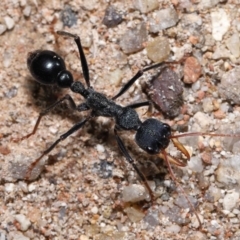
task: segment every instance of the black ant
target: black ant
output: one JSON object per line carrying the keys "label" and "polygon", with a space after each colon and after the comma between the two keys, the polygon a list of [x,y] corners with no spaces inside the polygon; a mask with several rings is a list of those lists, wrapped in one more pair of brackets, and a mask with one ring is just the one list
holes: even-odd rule
{"label": "black ant", "polygon": [[[47,114],[54,108],[64,101],[68,101],[72,110],[83,111],[91,110],[89,116],[79,122],[62,135],[48,148],[42,154],[42,155],[32,162],[27,171],[26,179],[30,179],[31,173],[42,158],[53,150],[57,144],[84,126],[86,122],[95,117],[101,116],[114,118],[116,124],[114,130],[115,137],[119,147],[125,158],[130,163],[137,173],[149,192],[152,202],[154,201],[154,195],[146,180],[144,174],[140,171],[135,162],[129,154],[123,142],[118,134],[119,130],[132,130],[136,131],[135,140],[138,146],[149,154],[154,155],[158,155],[166,161],[172,179],[177,182],[171,167],[170,162],[178,166],[182,167],[186,166],[190,156],[188,152],[185,148],[176,138],[195,135],[222,136],[232,136],[234,135],[203,133],[197,132],[178,135],[172,135],[171,128],[168,124],[164,123],[153,118],[149,118],[142,122],[134,108],[142,107],[151,105],[149,101],[145,101],[129,105],[124,107],[113,102],[128,90],[133,83],[138,79],[147,71],[162,66],[162,62],[144,68],[138,71],[136,75],[131,78],[120,90],[115,96],[109,99],[103,94],[96,91],[90,85],[88,65],[83,50],[79,36],[63,31],[58,31],[57,34],[73,38],[78,48],[83,74],[87,87],[78,81],[74,81],[72,74],[66,69],[64,61],[59,55],[52,51],[46,50],[39,50],[29,53],[27,63],[30,72],[36,81],[42,84],[49,85],[56,85],[62,88],[70,88],[74,93],[78,93],[84,97],[85,101],[77,106],[71,96],[67,94],[44,111],[40,113],[32,132],[21,138],[14,140],[20,141],[34,135],[38,127],[43,116]],[[165,149],[168,147],[171,139],[174,146],[186,156],[186,159],[180,160],[168,155]],[[200,227],[201,222],[191,203],[186,197],[199,222]]]}

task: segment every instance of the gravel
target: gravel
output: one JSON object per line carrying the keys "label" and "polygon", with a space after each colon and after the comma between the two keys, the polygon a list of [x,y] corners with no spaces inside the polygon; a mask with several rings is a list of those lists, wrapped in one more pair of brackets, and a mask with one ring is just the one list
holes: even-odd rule
{"label": "gravel", "polygon": [[[141,151],[134,142],[134,135],[130,132],[121,132],[121,136],[131,155],[148,179],[156,196],[155,203],[151,206],[148,195],[135,172],[122,156],[115,141],[113,131],[114,121],[103,117],[91,121],[82,129],[58,145],[32,172],[30,183],[24,180],[30,163],[35,159],[58,137],[83,118],[85,113],[74,113],[64,104],[43,118],[36,134],[20,142],[13,140],[29,133],[32,129],[40,112],[59,98],[69,92],[78,104],[83,98],[65,89],[46,88],[33,81],[26,66],[27,53],[37,49],[46,49],[55,51],[64,57],[68,69],[72,72],[75,79],[83,81],[75,41],[57,35],[56,30],[64,30],[80,35],[90,68],[91,83],[97,91],[102,92],[111,97],[118,92],[120,86],[128,81],[139,69],[163,58],[166,62],[179,61],[177,65],[166,63],[166,67],[175,72],[183,82],[183,104],[176,117],[172,119],[165,118],[157,109],[153,108],[150,116],[170,124],[173,131],[190,132],[195,131],[231,134],[238,133],[240,115],[238,86],[239,82],[240,21],[239,2],[234,0],[230,1],[149,0],[119,1],[86,0],[62,1],[4,1],[0,4],[0,53],[2,57],[0,64],[0,100],[1,106],[0,129],[0,239],[16,240],[42,239],[121,240],[142,239],[146,240],[165,239],[239,239],[240,197],[240,164],[239,137],[206,137],[191,136],[179,138],[191,155],[190,165],[183,168],[173,167],[173,172],[193,205],[202,223],[202,229],[197,228],[199,223],[179,188],[170,178],[167,167],[155,156],[148,155]],[[156,68],[143,75],[117,102],[124,105],[147,100],[142,90],[142,82],[151,82],[152,77],[158,73]],[[166,151],[177,159],[183,157],[171,144]],[[137,109],[142,120],[149,117],[146,108]],[[159,50],[157,46],[160,40],[166,47]]]}

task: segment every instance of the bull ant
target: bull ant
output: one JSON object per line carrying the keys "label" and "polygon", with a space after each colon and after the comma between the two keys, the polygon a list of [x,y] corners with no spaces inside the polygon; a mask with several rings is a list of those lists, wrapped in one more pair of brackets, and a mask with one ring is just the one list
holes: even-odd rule
{"label": "bull ant", "polygon": [[[235,136],[237,135],[216,134],[195,132],[176,135],[171,134],[171,127],[167,124],[153,118],[149,118],[142,122],[139,117],[135,109],[141,107],[150,105],[150,101],[145,101],[125,106],[124,107],[115,103],[115,100],[127,91],[133,84],[139,78],[147,71],[162,66],[162,63],[153,64],[138,71],[120,90],[115,96],[110,99],[103,94],[94,90],[90,83],[88,64],[82,47],[80,37],[64,31],[58,31],[57,33],[74,39],[79,51],[81,64],[86,87],[79,81],[74,81],[72,74],[66,68],[64,60],[55,52],[47,50],[38,50],[29,53],[27,63],[30,73],[37,82],[47,85],[56,85],[61,88],[69,88],[73,92],[82,95],[86,101],[77,105],[69,94],[66,95],[56,102],[40,113],[32,132],[21,138],[15,139],[17,142],[23,140],[35,134],[43,116],[47,114],[54,108],[63,102],[68,101],[72,109],[81,112],[90,110],[89,116],[80,121],[63,134],[36,159],[32,162],[27,171],[26,179],[29,179],[32,171],[43,157],[48,154],[54,149],[56,145],[81,128],[91,119],[100,116],[113,118],[115,121],[114,134],[119,147],[126,160],[129,162],[137,173],[147,189],[150,195],[152,202],[154,201],[154,195],[146,180],[144,174],[140,171],[135,162],[128,152],[118,133],[120,130],[135,131],[135,140],[138,146],[149,154],[153,155],[157,155],[165,160],[172,179],[181,189],[189,203],[201,226],[201,222],[197,213],[175,177],[170,162],[180,167],[185,167],[190,157],[189,153],[181,143],[176,139],[186,136]],[[169,146],[170,140],[173,142],[174,146],[186,156],[186,159],[180,160],[168,155],[165,149]]]}

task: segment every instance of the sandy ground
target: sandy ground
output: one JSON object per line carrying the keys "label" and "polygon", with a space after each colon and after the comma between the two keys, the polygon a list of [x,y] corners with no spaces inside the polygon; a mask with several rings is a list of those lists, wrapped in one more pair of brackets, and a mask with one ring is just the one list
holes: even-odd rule
{"label": "sandy ground", "polygon": [[[190,206],[169,176],[167,169],[161,160],[143,153],[134,142],[134,133],[120,133],[134,160],[145,162],[141,167],[158,197],[154,205],[144,209],[145,203],[132,204],[123,202],[122,193],[126,185],[142,186],[137,175],[121,154],[115,141],[113,131],[114,123],[113,119],[101,118],[92,120],[82,129],[58,145],[41,163],[33,172],[34,177],[40,176],[32,182],[25,181],[24,177],[31,162],[35,159],[56,139],[87,114],[74,112],[64,104],[43,118],[37,133],[28,139],[15,143],[13,139],[23,136],[31,131],[40,112],[56,100],[68,92],[78,104],[83,101],[82,97],[67,90],[41,86],[32,79],[26,65],[28,51],[39,49],[47,49],[55,51],[65,58],[67,67],[73,74],[75,79],[83,80],[75,44],[73,40],[58,36],[55,30],[66,30],[81,36],[90,71],[91,83],[94,88],[110,97],[117,93],[120,86],[129,79],[141,68],[151,63],[145,48],[135,53],[124,54],[119,44],[124,32],[142,22],[148,23],[154,11],[174,6],[180,20],[190,14],[194,14],[202,19],[198,37],[189,32],[179,23],[168,30],[154,34],[148,32],[147,43],[159,36],[167,36],[170,42],[171,56],[178,58],[176,48],[185,50],[191,45],[188,55],[198,57],[201,67],[201,78],[193,84],[184,84],[184,104],[178,116],[173,120],[165,119],[157,109],[153,110],[152,116],[170,124],[174,130],[197,131],[207,132],[217,130],[229,135],[238,128],[239,110],[238,105],[221,98],[217,91],[223,74],[238,65],[238,55],[211,57],[217,46],[225,46],[227,37],[239,31],[237,22],[240,16],[237,1],[221,1],[208,7],[200,7],[201,1],[159,1],[156,9],[146,13],[139,12],[131,1],[104,1],[100,0],[82,1],[26,1],[3,1],[0,6],[0,28],[8,27],[0,36],[0,51],[2,58],[0,65],[0,102],[1,106],[0,125],[0,174],[1,178],[0,193],[0,239],[77,239],[81,240],[94,239],[98,240],[117,239],[240,239],[239,224],[239,202],[238,151],[222,142],[236,142],[235,138],[184,138],[180,139],[192,155],[191,165],[181,169],[173,166],[173,171],[193,204],[202,222],[202,229],[197,229],[198,223],[195,215],[190,213]],[[200,48],[194,41],[200,41],[200,36],[212,35],[211,14],[222,9],[230,16],[230,24],[223,38],[210,44],[206,40]],[[153,73],[151,72],[142,78],[125,94],[118,99],[118,103],[124,105],[146,99],[146,95],[142,92],[141,82],[148,81]],[[123,21],[114,28],[108,28],[101,23],[108,5],[114,6],[123,15]],[[74,25],[67,27],[62,20],[62,10],[71,7]],[[142,119],[147,119],[146,108],[137,110]],[[156,175],[156,170],[148,161],[163,165]],[[186,77],[182,67],[173,67],[180,76]],[[169,152],[176,155],[176,150],[171,146]],[[225,166],[222,161],[229,163]]]}

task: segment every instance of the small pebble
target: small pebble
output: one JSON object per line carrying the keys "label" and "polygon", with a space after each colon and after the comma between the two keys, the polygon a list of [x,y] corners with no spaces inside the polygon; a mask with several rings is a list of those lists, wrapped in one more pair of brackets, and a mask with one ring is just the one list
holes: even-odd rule
{"label": "small pebble", "polygon": [[[218,168],[216,171],[216,174],[217,180],[223,184],[227,187],[231,188],[232,187],[240,186],[240,173],[239,175],[240,169],[240,156],[238,155],[236,155],[226,161],[225,160],[221,160]],[[230,176],[232,177],[229,177]]]}
{"label": "small pebble", "polygon": [[222,111],[220,109],[214,112],[214,117],[217,119],[224,119],[226,116],[226,114]]}
{"label": "small pebble", "polygon": [[144,217],[144,221],[147,223],[148,223],[149,226],[153,228],[159,225],[159,219],[158,212],[156,211],[148,211],[147,215]]}
{"label": "small pebble", "polygon": [[207,164],[211,164],[212,157],[211,153],[207,152],[205,152],[201,154],[201,158],[203,162]]}
{"label": "small pebble", "polygon": [[221,97],[226,100],[231,101],[235,104],[240,105],[240,97],[239,99],[240,93],[240,68],[238,65],[231,70],[223,74],[222,79],[221,77],[221,82],[218,86],[218,90],[220,94]]}
{"label": "small pebble", "polygon": [[205,113],[209,113],[213,111],[214,107],[213,105],[212,98],[208,97],[206,99],[205,97],[202,101],[203,105],[201,106],[203,106],[203,110]]}
{"label": "small pebble", "polygon": [[226,47],[225,45],[221,44],[217,44],[217,45],[213,54],[212,55],[212,59],[216,60],[224,58],[229,58],[231,57],[231,53],[230,52]]}
{"label": "small pebble", "polygon": [[0,24],[0,35],[1,35],[7,30],[7,26],[4,24]]}
{"label": "small pebble", "polygon": [[168,9],[163,9],[153,13],[153,19],[150,20],[149,27],[149,31],[155,33],[156,33],[164,29],[169,28],[176,25],[178,21],[178,15],[174,8],[166,8]]}
{"label": "small pebble", "polygon": [[133,3],[133,7],[134,7],[142,13],[147,13],[157,8],[158,8],[159,4],[157,0],[134,0]]}
{"label": "small pebble", "polygon": [[[11,232],[10,232],[8,236],[10,238],[9,239],[13,240],[11,239],[16,240],[30,240],[30,238],[25,236],[20,232],[19,231],[15,232],[17,231],[13,231]],[[6,239],[3,240],[8,240],[8,238]]]}
{"label": "small pebble", "polygon": [[239,35],[238,33],[234,33],[233,35],[226,40],[226,45],[227,47],[230,51],[233,56],[237,58],[240,56],[240,40]]}
{"label": "small pebble", "polygon": [[110,6],[106,9],[105,14],[105,15],[103,19],[103,24],[109,28],[114,27],[121,23],[123,19],[121,14],[112,6]]}
{"label": "small pebble", "polygon": [[128,54],[140,51],[141,50],[145,47],[144,46],[143,44],[147,41],[147,30],[146,25],[147,24],[143,23],[134,28],[126,31],[124,35],[121,37],[120,42],[120,46],[122,49],[124,53]]}
{"label": "small pebble", "polygon": [[231,211],[236,205],[239,199],[239,193],[234,191],[230,192],[232,193],[227,193],[224,198],[223,201],[223,208],[224,210],[228,210]]}
{"label": "small pebble", "polygon": [[8,29],[9,30],[10,30],[14,27],[15,23],[14,21],[11,17],[7,16],[5,18],[4,16],[5,23]]}
{"label": "small pebble", "polygon": [[80,240],[89,240],[89,237],[85,235],[81,235],[80,238]]}
{"label": "small pebble", "polygon": [[23,181],[19,181],[19,186],[24,193],[27,193],[28,191],[28,187],[27,183]]}
{"label": "small pebble", "polygon": [[127,215],[130,220],[135,223],[136,222],[137,222],[141,221],[144,217],[145,216],[144,212],[141,211],[133,207],[126,207],[124,210],[124,211]]}
{"label": "small pebble", "polygon": [[15,184],[11,183],[6,183],[5,186],[5,191],[9,193],[13,192],[15,189]]}
{"label": "small pebble", "polygon": [[36,188],[36,184],[34,183],[32,183],[28,185],[28,191],[31,192],[35,191]]}
{"label": "small pebble", "polygon": [[189,200],[192,204],[193,205],[195,205],[197,202],[196,198],[193,198],[195,197],[189,195],[188,198],[188,200],[186,198],[184,195],[180,195],[180,193],[175,200],[175,202],[174,200],[175,204],[181,208],[185,208],[185,209],[189,208],[189,203],[188,201]]}
{"label": "small pebble", "polygon": [[185,62],[184,67],[184,77],[183,81],[188,84],[191,84],[197,81],[201,75],[202,73],[202,69],[201,65],[198,60],[194,57],[188,57]]}
{"label": "small pebble", "polygon": [[29,17],[31,13],[31,6],[27,5],[29,6],[27,6],[24,8],[23,13],[25,17]]}
{"label": "small pebble", "polygon": [[109,77],[111,85],[112,84],[117,87],[119,87],[121,83],[121,81],[123,77],[123,71],[120,69],[115,69],[114,71],[110,72]]}
{"label": "small pebble", "polygon": [[202,112],[197,112],[193,117],[193,119],[199,127],[199,129],[195,129],[192,131],[196,131],[207,132],[212,122],[212,118],[209,115]]}
{"label": "small pebble", "polygon": [[198,7],[201,9],[208,9],[212,8],[218,4],[219,2],[219,0],[200,0]]}
{"label": "small pebble", "polygon": [[169,41],[167,38],[163,37],[158,37],[153,40],[154,41],[148,42],[148,43],[146,48],[148,57],[154,62],[162,62],[168,58],[170,53],[170,46]]}
{"label": "small pebble", "polygon": [[97,214],[98,213],[98,209],[95,205],[91,210],[91,211],[93,214]]}
{"label": "small pebble", "polygon": [[208,195],[208,201],[213,202],[213,203],[218,201],[221,197],[222,196],[221,191],[220,189],[214,186],[210,186],[209,189],[208,189],[206,194]]}
{"label": "small pebble", "polygon": [[174,234],[176,234],[180,232],[181,228],[179,225],[173,224],[171,226],[167,226],[166,228],[166,232]]}
{"label": "small pebble", "polygon": [[91,11],[97,8],[98,6],[98,1],[96,0],[84,0],[82,1],[81,2],[81,3],[84,8],[85,9],[89,11]]}
{"label": "small pebble", "polygon": [[228,30],[230,26],[230,19],[225,10],[221,8],[220,7],[217,11],[213,11],[211,12],[212,30],[212,34],[213,38],[217,41],[221,41],[223,37],[223,36]]}
{"label": "small pebble", "polygon": [[99,144],[98,143],[96,147],[98,152],[101,153],[105,152],[105,149],[103,145]]}
{"label": "small pebble", "polygon": [[20,225],[21,232],[22,231],[27,231],[31,224],[32,223],[28,220],[30,219],[27,219],[25,215],[21,214],[17,214],[19,215],[15,215],[15,219]]}
{"label": "small pebble", "polygon": [[174,71],[169,68],[164,68],[159,74],[154,76],[150,82],[148,84],[144,85],[145,89],[144,90],[150,99],[155,103],[156,107],[160,109],[165,115],[171,118],[178,116],[183,102],[182,96],[183,92],[183,87],[179,77]]}
{"label": "small pebble", "polygon": [[190,233],[189,237],[188,235],[188,240],[206,240],[207,238],[207,236],[203,233],[200,231],[194,231],[194,233]]}
{"label": "small pebble", "polygon": [[195,35],[196,33],[197,32],[201,30],[202,23],[202,19],[200,15],[195,13],[191,13],[193,14],[187,14],[182,16],[181,21],[181,23],[180,21],[182,27],[187,30],[191,33]]}
{"label": "small pebble", "polygon": [[77,20],[76,13],[68,6],[64,8],[61,13],[61,21],[62,21],[64,26],[71,27],[77,23]]}
{"label": "small pebble", "polygon": [[143,185],[131,184],[133,185],[125,186],[122,193],[122,200],[125,202],[138,202],[144,200],[148,197],[148,194],[146,190]]}

